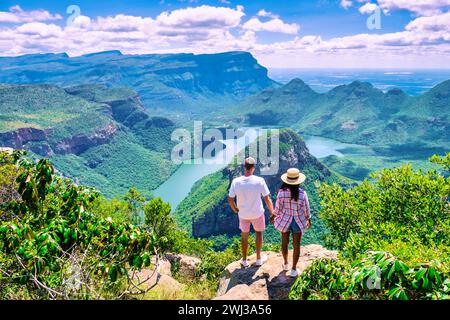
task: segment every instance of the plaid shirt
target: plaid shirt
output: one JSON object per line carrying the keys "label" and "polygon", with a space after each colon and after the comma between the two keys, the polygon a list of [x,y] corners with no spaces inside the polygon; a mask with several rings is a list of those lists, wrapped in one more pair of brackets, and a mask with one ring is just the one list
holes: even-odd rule
{"label": "plaid shirt", "polygon": [[306,226],[306,222],[311,218],[310,209],[309,203],[306,191],[300,189],[298,201],[292,200],[290,190],[286,189],[287,190],[280,190],[278,193],[275,206],[274,213],[276,216],[274,223],[274,227],[281,232],[287,232],[294,218],[300,228],[303,235]]}

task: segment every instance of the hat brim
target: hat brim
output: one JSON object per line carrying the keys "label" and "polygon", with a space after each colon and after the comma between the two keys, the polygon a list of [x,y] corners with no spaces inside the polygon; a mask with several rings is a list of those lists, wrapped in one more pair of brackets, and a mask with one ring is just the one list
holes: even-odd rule
{"label": "hat brim", "polygon": [[298,185],[302,183],[306,180],[306,176],[302,173],[299,173],[299,177],[295,180],[288,180],[287,177],[287,173],[286,173],[281,176],[281,180],[285,183],[291,185]]}

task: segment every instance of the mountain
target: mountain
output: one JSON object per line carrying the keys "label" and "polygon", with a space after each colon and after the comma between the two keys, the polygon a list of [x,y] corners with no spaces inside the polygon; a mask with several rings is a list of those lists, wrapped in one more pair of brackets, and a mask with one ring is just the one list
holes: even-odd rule
{"label": "mountain", "polygon": [[450,108],[450,80],[438,85],[428,92],[418,97],[409,96],[399,89],[394,89],[384,92],[374,87],[369,83],[355,81],[347,85],[341,85],[325,93],[320,94],[315,92],[301,80],[295,79],[283,86],[270,88],[248,98],[240,105],[234,108],[234,112],[240,115],[244,122],[251,125],[266,125],[289,126],[308,134],[327,137],[350,143],[357,143],[367,145],[421,145],[444,146],[448,145],[450,132]]}
{"label": "mountain", "polygon": [[[189,195],[178,206],[174,214],[180,225],[188,228],[194,237],[207,237],[219,235],[235,235],[239,233],[237,216],[230,209],[227,201],[228,189],[232,179],[243,174],[241,165],[231,164],[223,170],[203,178],[194,185]],[[280,150],[280,161],[279,170],[276,174],[263,176],[273,196],[281,185],[280,174],[289,168],[296,167],[306,174],[307,180],[303,186],[307,190],[314,214],[316,213],[319,205],[315,182],[344,182],[341,178],[331,171],[310,154],[304,142],[297,133],[290,129],[284,129],[279,132]],[[323,225],[318,217],[313,214],[314,224],[312,231],[308,233],[307,239],[319,241],[323,230]],[[254,174],[260,175],[261,171],[258,167]]]}
{"label": "mountain", "polygon": [[310,106],[317,98],[320,95],[314,91],[300,79],[295,79],[282,87],[278,88],[274,87],[266,89],[259,93],[247,99],[244,103],[241,110],[247,110],[246,118],[250,125],[258,126],[261,125],[278,125],[276,124],[293,125],[298,117],[310,111]]}
{"label": "mountain", "polygon": [[250,53],[242,52],[230,52],[218,54],[165,54],[125,55],[118,51],[107,51],[70,58],[67,54],[40,54],[15,57],[0,57],[0,83],[29,84],[43,83],[52,84],[64,87],[85,84],[102,84],[108,86],[125,86],[133,88],[140,96],[144,105],[148,109],[157,109],[164,113],[178,114],[182,113],[203,115],[205,110],[214,111],[221,110],[252,94],[256,93],[276,83],[267,77],[268,70],[261,66]]}
{"label": "mountain", "polygon": [[127,88],[108,88],[102,85],[81,85],[64,89],[54,85],[21,85],[1,84],[0,89],[0,146],[28,150],[40,157],[50,157],[57,167],[64,175],[75,178],[85,184],[95,186],[107,196],[123,193],[134,185],[147,195],[170,176],[176,167],[170,160],[170,151],[173,145],[170,139],[171,132],[175,129],[174,123],[169,119],[153,115],[145,109],[138,94],[134,90]]}

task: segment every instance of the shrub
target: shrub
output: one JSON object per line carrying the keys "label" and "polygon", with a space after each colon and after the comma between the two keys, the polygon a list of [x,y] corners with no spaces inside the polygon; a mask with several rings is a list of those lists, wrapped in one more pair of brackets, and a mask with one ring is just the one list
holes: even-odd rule
{"label": "shrub", "polygon": [[[330,233],[327,240],[329,244],[341,250],[339,262],[331,261],[317,261],[298,279],[292,288],[290,298],[297,299],[449,299],[449,278],[450,211],[449,199],[450,187],[450,179],[447,173],[434,170],[425,172],[412,170],[411,166],[407,165],[402,167],[386,170],[373,174],[371,181],[367,180],[351,189],[345,190],[337,185],[321,185],[320,194],[322,199],[320,216],[325,222]],[[450,168],[450,153],[443,157],[433,156],[431,162],[443,165],[444,171]],[[378,287],[372,287],[373,283],[377,283]]]}
{"label": "shrub", "polygon": [[12,218],[0,223],[0,297],[5,298],[11,297],[11,287],[21,291],[20,297],[53,299],[62,298],[113,298],[143,292],[129,276],[132,272],[150,264],[151,256],[158,253],[158,238],[153,230],[145,230],[128,223],[118,223],[109,218],[105,218],[94,215],[87,210],[98,195],[94,190],[74,184],[71,180],[62,178],[54,174],[54,169],[47,159],[40,160],[36,163],[14,154],[7,162],[3,157],[2,168],[6,162],[17,167],[17,190],[19,197],[2,203],[2,211],[8,213]]}
{"label": "shrub", "polygon": [[368,252],[362,259],[351,265],[346,260],[333,260],[325,259],[317,260],[297,279],[292,288],[288,298],[295,300],[304,299],[331,299],[335,300],[348,299],[372,299],[395,300],[426,299],[450,299],[450,282],[449,273],[442,272],[442,265],[436,261],[424,264],[418,264],[412,267],[401,260],[386,252]]}

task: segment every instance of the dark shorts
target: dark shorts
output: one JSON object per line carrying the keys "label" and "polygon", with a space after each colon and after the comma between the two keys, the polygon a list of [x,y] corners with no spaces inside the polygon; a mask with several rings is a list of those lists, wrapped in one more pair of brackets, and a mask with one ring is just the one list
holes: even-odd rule
{"label": "dark shorts", "polygon": [[295,220],[296,219],[293,219],[289,227],[287,232],[293,232],[291,233],[296,234],[301,233],[301,229]]}

